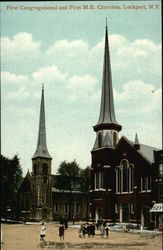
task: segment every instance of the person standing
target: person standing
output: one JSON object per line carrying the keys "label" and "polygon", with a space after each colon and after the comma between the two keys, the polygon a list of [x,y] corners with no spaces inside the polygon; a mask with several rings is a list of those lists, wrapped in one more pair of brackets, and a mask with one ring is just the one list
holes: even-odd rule
{"label": "person standing", "polygon": [[95,224],[93,222],[92,227],[92,235],[94,238],[95,234]]}
{"label": "person standing", "polygon": [[82,227],[82,233],[84,239],[87,232],[87,226],[84,224]]}
{"label": "person standing", "polygon": [[44,223],[42,223],[41,227],[40,236],[40,240],[43,241],[45,237],[46,229],[44,225]]}
{"label": "person standing", "polygon": [[110,229],[108,225],[106,225],[105,230],[107,239],[108,238],[109,238],[110,233]]}
{"label": "person standing", "polygon": [[91,224],[87,223],[87,232],[89,238],[90,236],[91,230],[90,225]]}
{"label": "person standing", "polygon": [[59,229],[59,234],[60,240],[64,240],[64,228],[63,224],[60,224]]}
{"label": "person standing", "polygon": [[95,227],[94,223],[91,223],[90,226],[90,234],[93,238],[95,234]]}
{"label": "person standing", "polygon": [[100,227],[100,237],[103,238],[104,238],[104,231],[105,229],[103,223],[102,223]]}

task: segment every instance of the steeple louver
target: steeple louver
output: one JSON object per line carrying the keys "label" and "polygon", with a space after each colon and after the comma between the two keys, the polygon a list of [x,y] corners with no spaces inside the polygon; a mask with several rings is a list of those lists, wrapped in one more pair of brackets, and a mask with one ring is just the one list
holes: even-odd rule
{"label": "steeple louver", "polygon": [[107,26],[106,24],[105,43],[104,59],[103,68],[103,73],[102,86],[101,103],[99,119],[97,123],[94,127],[94,129],[96,132],[102,129],[113,129],[117,131],[120,131],[121,129],[121,125],[118,124],[116,120],[114,108],[114,101],[113,97],[112,80],[111,69],[110,54],[109,50],[108,33]]}
{"label": "steeple louver", "polygon": [[38,157],[46,158],[51,159],[52,159],[52,158],[49,153],[47,149],[46,142],[46,135],[45,118],[45,112],[44,95],[44,86],[42,86],[42,95],[41,100],[40,115],[39,126],[38,139],[36,151],[32,158],[33,159],[34,159]]}

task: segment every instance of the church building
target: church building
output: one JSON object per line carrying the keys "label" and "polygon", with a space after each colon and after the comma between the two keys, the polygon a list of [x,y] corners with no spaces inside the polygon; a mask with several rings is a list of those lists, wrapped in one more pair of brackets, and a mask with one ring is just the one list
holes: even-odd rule
{"label": "church building", "polygon": [[96,125],[93,127],[96,134],[95,142],[91,154],[92,155],[90,189],[89,194],[75,190],[71,190],[64,191],[56,189],[53,184],[54,177],[52,174],[52,158],[48,151],[46,143],[45,111],[44,98],[44,86],[42,89],[39,128],[36,150],[32,158],[32,172],[28,172],[22,184],[18,193],[18,198],[20,213],[20,217],[35,221],[48,220],[58,220],[61,216],[72,221],[74,217],[80,220],[92,219],[93,220],[106,220],[111,223],[123,223],[140,224],[145,228],[151,228],[162,227],[163,223],[163,208],[162,204],[163,200],[163,151],[140,143],[137,134],[136,134],[134,143],[124,136],[120,138],[119,133],[122,129],[122,125],[118,123],[115,114],[112,82],[110,52],[109,52],[108,29],[106,25],[102,86],[100,114]]}
{"label": "church building", "polygon": [[[163,210],[162,204],[163,198],[163,151],[152,147],[140,144],[136,133],[135,142],[132,142],[123,135],[119,140],[119,133],[122,129],[122,125],[117,122],[115,114],[113,91],[112,84],[111,65],[108,36],[108,29],[106,24],[104,56],[102,85],[101,104],[99,118],[97,123],[93,128],[96,133],[95,143],[91,152],[92,157],[91,176],[90,205],[91,218],[96,220],[106,220],[112,223],[123,223],[140,224],[144,227],[149,228],[150,226],[156,227],[163,224],[162,222]],[[153,208],[156,203],[160,209],[159,211]]]}
{"label": "church building", "polygon": [[44,94],[44,87],[42,87],[42,91],[40,111],[39,128],[37,145],[36,150],[32,158],[32,171],[31,173],[28,171],[19,189],[17,198],[18,202],[19,218],[24,220],[31,221],[50,221],[63,219],[68,220],[73,220],[74,218],[77,220],[84,220],[88,219],[89,213],[89,196],[88,192],[81,192],[80,190],[76,190],[75,187],[71,190],[62,190],[56,189],[55,184],[55,179],[59,176],[52,175],[52,158],[49,153],[47,148],[46,139],[45,113]]}

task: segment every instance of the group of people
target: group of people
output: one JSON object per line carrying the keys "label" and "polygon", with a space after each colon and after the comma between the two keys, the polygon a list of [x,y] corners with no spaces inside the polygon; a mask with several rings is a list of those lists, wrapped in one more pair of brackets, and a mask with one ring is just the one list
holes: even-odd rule
{"label": "group of people", "polygon": [[[67,224],[65,228],[63,224],[60,224],[59,229],[59,234],[60,240],[64,240],[64,232],[66,228],[67,230]],[[43,222],[41,226],[40,237],[40,241],[44,241],[45,236],[46,232],[46,229],[44,224]]]}
{"label": "group of people", "polygon": [[[90,236],[94,237],[95,233],[95,224],[93,223],[88,223],[81,225],[81,226],[79,230],[79,237],[81,238],[85,238],[86,234],[87,234],[89,238]],[[102,224],[98,225],[97,229],[99,229],[100,233],[100,237],[103,238],[104,238],[105,234],[107,238],[109,238],[110,232],[110,228],[108,224],[106,223],[100,223]]]}
{"label": "group of people", "polygon": [[87,233],[89,238],[91,236],[94,237],[95,233],[95,224],[93,223],[88,223],[81,225],[81,226],[79,230],[79,237],[81,238],[85,238],[85,236]]}
{"label": "group of people", "polygon": [[[86,223],[82,225],[81,224],[79,231],[79,237],[84,239],[87,233],[88,237],[94,237],[95,235],[95,223]],[[100,235],[101,239],[102,237],[103,239],[106,234],[107,239],[109,237],[110,233],[110,229],[108,224],[106,223],[102,223],[96,228],[100,230]],[[63,223],[60,223],[59,230],[59,234],[60,240],[64,240],[64,232],[68,227],[66,224],[65,227]],[[46,229],[44,223],[42,223],[41,227],[40,236],[40,240],[43,241],[45,237],[46,231]]]}
{"label": "group of people", "polygon": [[106,224],[101,224],[99,227],[100,233],[100,237],[103,238],[104,238],[105,234],[107,238],[109,238],[110,232],[110,228],[108,224],[104,225]]}

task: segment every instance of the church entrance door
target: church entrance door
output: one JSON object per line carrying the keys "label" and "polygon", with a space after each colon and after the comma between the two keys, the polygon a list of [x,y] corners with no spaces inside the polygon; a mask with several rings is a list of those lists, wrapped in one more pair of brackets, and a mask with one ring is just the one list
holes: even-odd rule
{"label": "church entrance door", "polygon": [[142,223],[143,227],[148,227],[148,226],[150,222],[150,211],[148,207],[144,207],[142,211]]}
{"label": "church entrance door", "polygon": [[127,203],[123,203],[122,205],[121,203],[120,212],[120,222],[124,223],[128,223],[129,221],[129,207]]}
{"label": "church entrance door", "polygon": [[101,218],[102,220],[102,215],[103,209],[101,207],[97,207],[99,208],[96,208],[96,221],[100,220]]}

